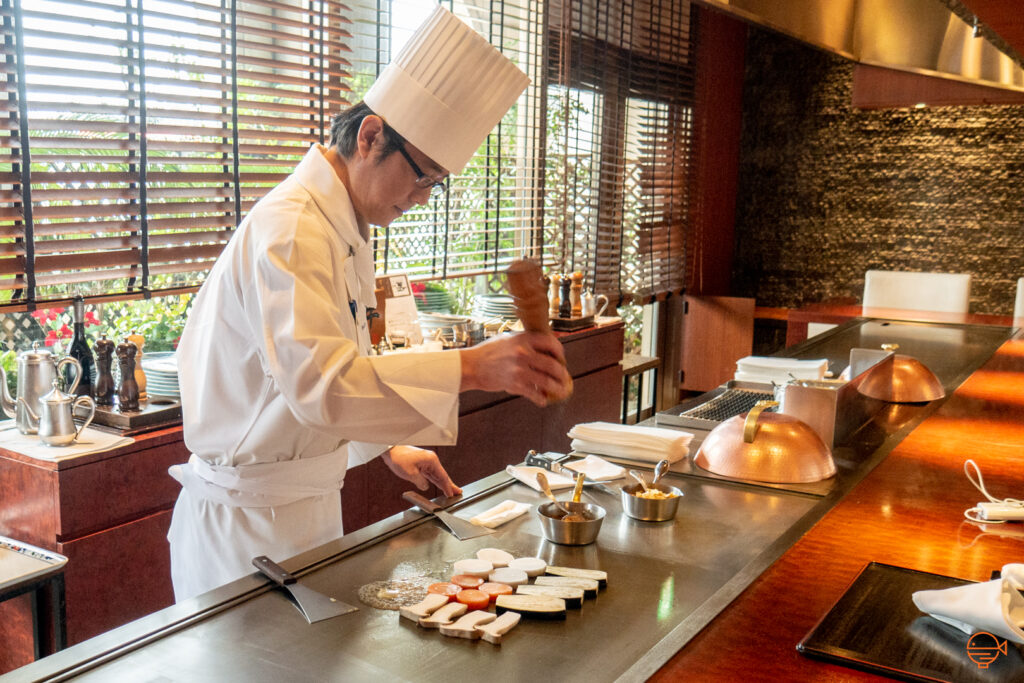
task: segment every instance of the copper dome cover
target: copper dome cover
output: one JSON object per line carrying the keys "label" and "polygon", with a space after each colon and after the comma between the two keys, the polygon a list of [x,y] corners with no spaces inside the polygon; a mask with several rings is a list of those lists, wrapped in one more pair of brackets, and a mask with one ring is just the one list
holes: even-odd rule
{"label": "copper dome cover", "polygon": [[731,478],[772,483],[809,483],[829,478],[835,474],[836,468],[829,448],[812,428],[797,418],[785,414],[760,412],[775,402],[761,402],[746,415],[735,416],[716,426],[702,443],[694,460],[697,465],[713,473]]}
{"label": "copper dome cover", "polygon": [[[910,356],[894,354],[891,376],[881,368],[864,379],[858,388],[860,393],[871,398],[893,403],[908,403],[927,402],[943,398],[946,393],[944,387],[932,371],[917,359]],[[895,351],[899,346],[895,344],[886,344],[881,347],[889,351]]]}

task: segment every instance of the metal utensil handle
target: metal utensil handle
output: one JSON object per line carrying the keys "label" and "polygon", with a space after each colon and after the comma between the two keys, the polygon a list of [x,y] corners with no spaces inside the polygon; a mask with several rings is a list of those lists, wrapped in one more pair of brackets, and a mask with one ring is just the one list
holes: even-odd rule
{"label": "metal utensil handle", "polygon": [[545,454],[541,454],[534,450],[529,450],[524,461],[527,466],[536,466],[553,472],[554,461]]}
{"label": "metal utensil handle", "polygon": [[260,556],[253,558],[252,563],[260,572],[282,587],[296,582],[296,578],[266,556]]}
{"label": "metal utensil handle", "polygon": [[407,491],[402,494],[402,498],[424,511],[432,514],[441,509],[441,506],[429,500],[417,492],[411,491]]}
{"label": "metal utensil handle", "polygon": [[744,427],[743,438],[745,443],[753,443],[757,429],[757,421],[761,413],[768,408],[777,406],[779,402],[773,401],[758,401],[752,409],[748,413],[744,423]]}
{"label": "metal utensil handle", "polygon": [[580,502],[581,496],[585,475],[581,472],[576,474],[576,480],[572,498],[572,502]]}
{"label": "metal utensil handle", "polygon": [[74,408],[83,403],[87,403],[90,409],[90,413],[88,417],[77,431],[75,435],[76,442],[84,430],[92,421],[95,415],[96,408],[94,400],[90,397],[84,395],[77,398],[73,403],[72,415],[74,415]]}
{"label": "metal utensil handle", "polygon": [[66,393],[73,394],[78,386],[82,377],[82,367],[79,361],[75,357],[67,356],[57,363],[56,369],[58,377],[61,373],[62,367],[67,364],[72,364],[76,369],[75,379],[66,390]]}

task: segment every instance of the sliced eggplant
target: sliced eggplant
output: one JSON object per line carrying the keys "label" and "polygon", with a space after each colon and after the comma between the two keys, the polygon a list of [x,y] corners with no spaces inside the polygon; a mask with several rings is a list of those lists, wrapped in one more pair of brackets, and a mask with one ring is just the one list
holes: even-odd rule
{"label": "sliced eggplant", "polygon": [[592,579],[598,581],[600,588],[605,588],[607,584],[607,572],[600,570],[595,570],[569,567],[553,566],[546,567],[546,574],[550,575],[577,578],[583,578]]}
{"label": "sliced eggplant", "polygon": [[547,596],[563,599],[567,608],[578,608],[582,607],[584,596],[584,592],[581,588],[566,586],[524,585],[519,585],[516,590],[516,595],[524,595]]}
{"label": "sliced eggplant", "polygon": [[522,595],[502,595],[497,598],[496,605],[496,611],[500,615],[508,611],[518,612],[525,618],[561,620],[566,619],[566,605],[563,599],[546,596]]}
{"label": "sliced eggplant", "polygon": [[557,576],[540,576],[535,579],[535,585],[543,586],[573,587],[582,589],[586,598],[596,598],[599,590],[599,582],[593,579]]}

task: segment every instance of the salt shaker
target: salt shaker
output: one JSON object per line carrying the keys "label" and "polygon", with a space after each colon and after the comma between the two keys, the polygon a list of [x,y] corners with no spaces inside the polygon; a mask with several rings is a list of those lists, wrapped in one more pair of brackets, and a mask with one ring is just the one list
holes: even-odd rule
{"label": "salt shaker", "polygon": [[112,358],[115,344],[104,336],[93,345],[96,356],[97,374],[97,380],[94,388],[96,404],[109,406],[114,404],[115,383],[112,373]]}
{"label": "salt shaker", "polygon": [[559,291],[561,276],[553,272],[550,276],[549,305],[549,317],[559,317],[559,312],[561,299],[560,296]]}
{"label": "salt shaker", "polygon": [[121,384],[118,392],[119,408],[121,412],[137,411],[139,407],[139,394],[138,385],[134,377],[135,363],[137,348],[133,342],[126,341],[117,345],[116,349],[121,375]]}

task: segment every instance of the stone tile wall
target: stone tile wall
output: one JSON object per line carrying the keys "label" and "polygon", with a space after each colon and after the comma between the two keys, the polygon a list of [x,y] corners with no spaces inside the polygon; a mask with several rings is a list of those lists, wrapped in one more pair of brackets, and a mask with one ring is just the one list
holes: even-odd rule
{"label": "stone tile wall", "polygon": [[736,296],[754,296],[762,306],[787,307],[838,297],[861,298],[865,270],[874,269],[973,273],[971,312],[1011,314],[1017,278],[1024,276],[1024,106],[965,106],[918,109],[856,110],[850,106],[853,63],[765,30],[750,29],[745,76],[733,288]]}

